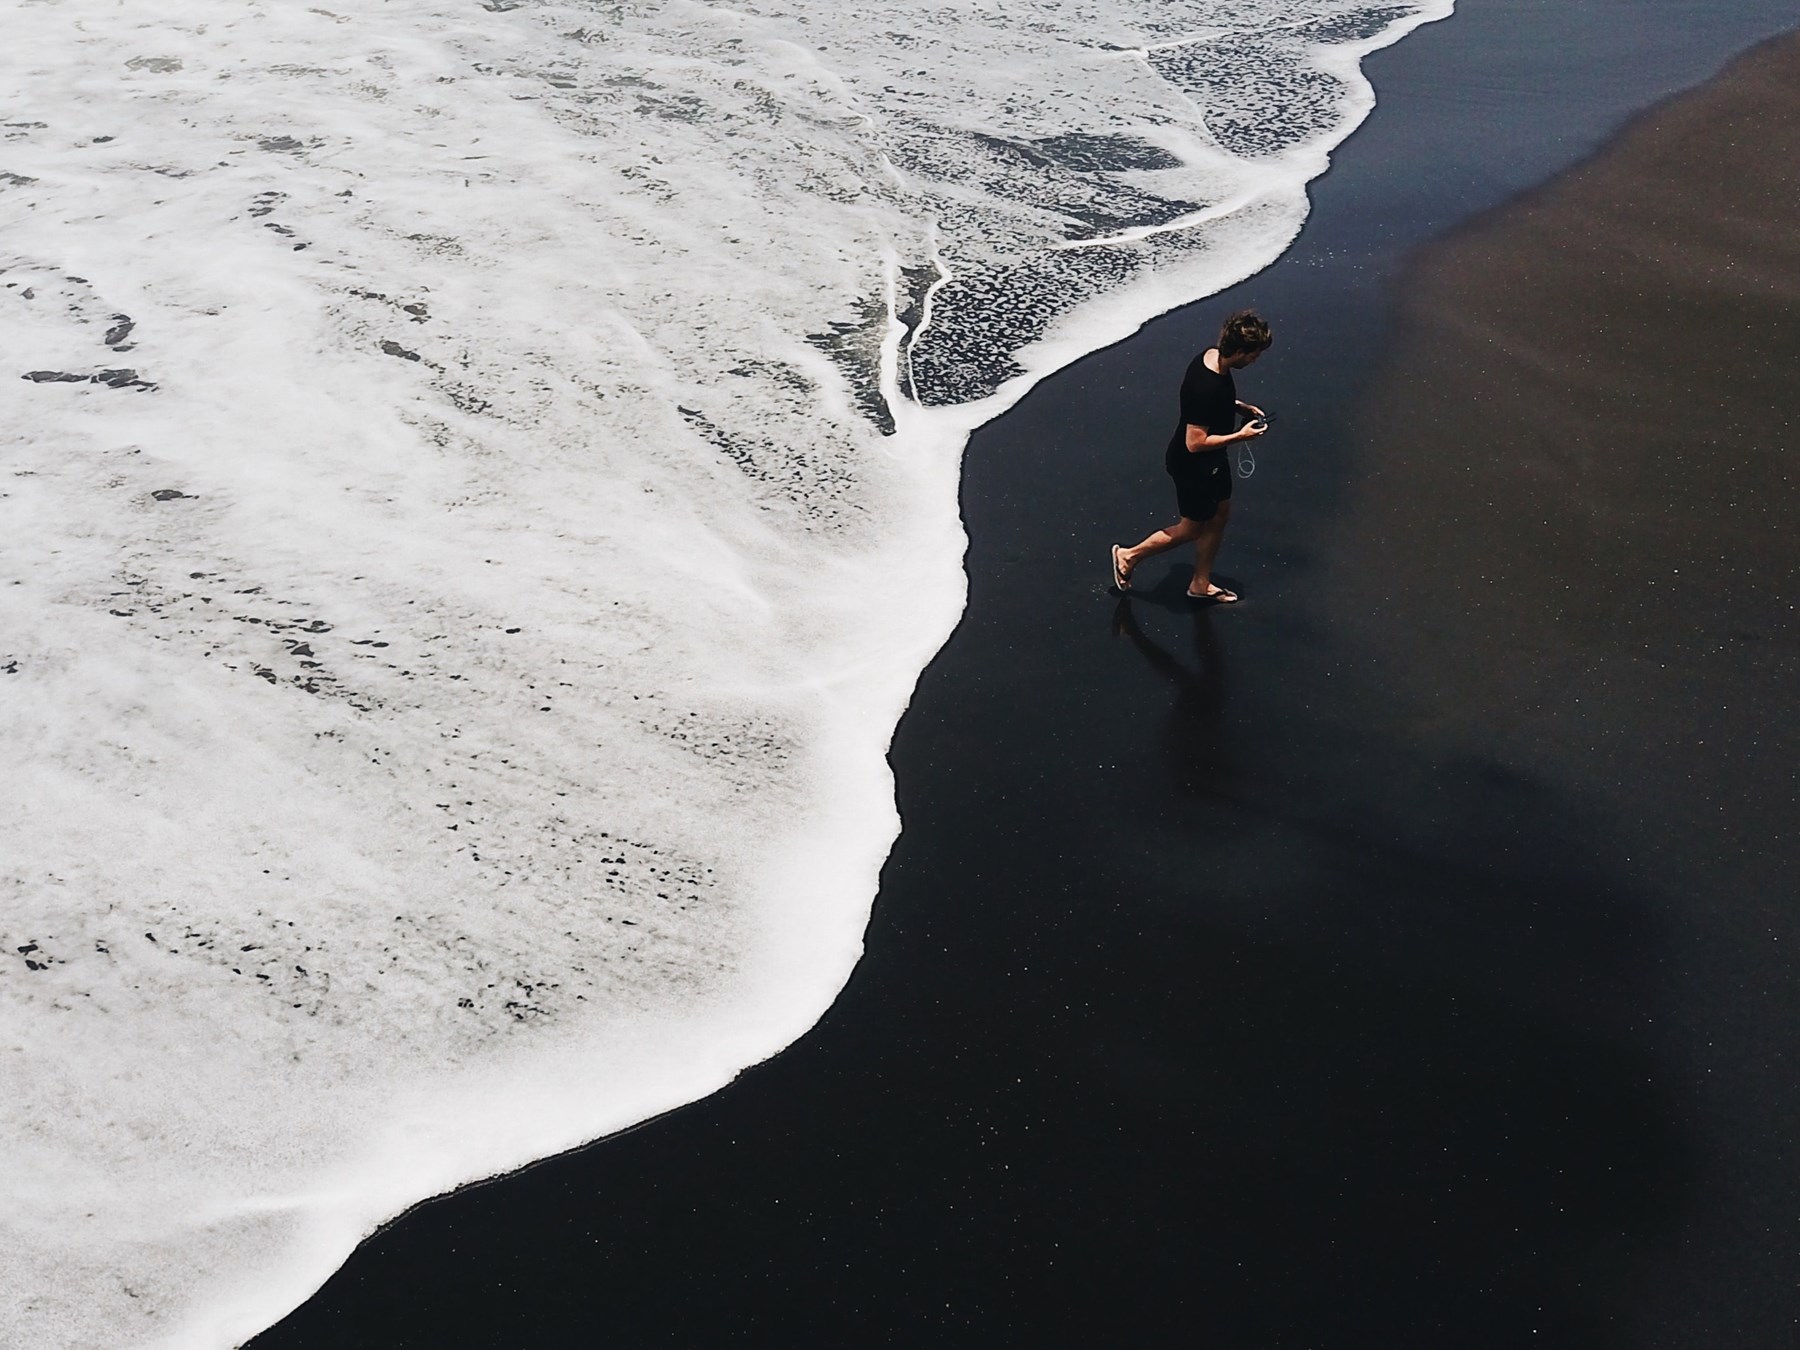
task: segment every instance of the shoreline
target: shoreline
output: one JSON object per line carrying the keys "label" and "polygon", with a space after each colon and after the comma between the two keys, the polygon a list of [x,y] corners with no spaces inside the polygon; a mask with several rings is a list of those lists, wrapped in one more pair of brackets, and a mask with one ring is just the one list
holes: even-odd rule
{"label": "shoreline", "polygon": [[[529,1173],[426,1206],[373,1242],[327,1287],[326,1295],[294,1317],[283,1341],[280,1328],[256,1344],[354,1344],[358,1329],[373,1337],[367,1344],[405,1344],[391,1327],[379,1333],[381,1309],[396,1280],[427,1280],[439,1268],[438,1281],[487,1281],[487,1298],[500,1283],[517,1286],[534,1253],[542,1256],[536,1229],[546,1213],[562,1226],[605,1221],[582,1207],[559,1211],[558,1190],[577,1191],[565,1182],[544,1182],[546,1174],[573,1168],[587,1175],[582,1185],[604,1206],[623,1189],[621,1167],[644,1189],[624,1208],[610,1237],[579,1241],[567,1260],[605,1250],[607,1270],[621,1270],[628,1251],[640,1250],[641,1225],[664,1203],[678,1216],[687,1202],[667,1199],[667,1191],[687,1179],[709,1203],[725,1206],[683,1230],[677,1224],[668,1238],[687,1250],[678,1257],[668,1246],[664,1266],[646,1256],[646,1270],[630,1280],[655,1279],[660,1271],[684,1289],[690,1279],[722,1281],[733,1293],[719,1298],[729,1319],[736,1299],[761,1307],[750,1325],[771,1326],[781,1311],[767,1305],[776,1292],[757,1293],[751,1271],[764,1261],[774,1266],[775,1276],[798,1280],[805,1274],[802,1253],[813,1251],[806,1228],[783,1225],[792,1267],[753,1243],[751,1261],[703,1268],[710,1248],[716,1256],[729,1250],[737,1235],[713,1232],[713,1225],[769,1225],[784,1192],[824,1202],[840,1190],[854,1192],[865,1179],[875,1180],[895,1219],[878,1223],[896,1253],[911,1250],[931,1273],[909,1287],[907,1277],[896,1275],[889,1287],[840,1287],[827,1280],[799,1301],[842,1293],[844,1326],[885,1326],[884,1319],[867,1302],[940,1290],[949,1273],[966,1263],[971,1271],[1000,1269],[1015,1284],[1010,1294],[1036,1303],[1042,1316],[1055,1308],[1061,1276],[1028,1259],[1030,1236],[1014,1238],[1010,1248],[1001,1230],[957,1228],[958,1197],[968,1188],[934,1170],[934,1153],[913,1160],[939,1188],[907,1186],[902,1169],[889,1174],[891,1154],[869,1154],[874,1140],[905,1153],[913,1131],[896,1127],[918,1111],[918,1125],[941,1129],[933,1110],[894,1082],[920,1087],[942,1076],[941,1061],[972,1063],[957,1084],[966,1129],[945,1143],[944,1157],[980,1157],[977,1118],[1020,1120],[1037,1108],[1027,1099],[1014,1102],[1002,1091],[1009,1069],[1030,1068],[1035,1093],[1057,1079],[1075,1079],[1094,1110],[1087,1118],[1038,1125],[1068,1147],[1054,1152],[1074,1171],[1076,1159],[1106,1158],[1115,1130],[1135,1129],[1143,1122],[1142,1098],[1131,1095],[1133,1074],[1177,1094],[1192,1092],[1191,1065],[1182,1061],[1198,1044],[1185,1048],[1156,1043],[1153,1035],[1140,1044],[1115,1042],[1136,1017],[1099,1019],[1074,1011],[1072,1000],[1108,1003],[1113,1014],[1145,999],[1145,1013],[1155,1013],[1154,999],[1140,985],[1193,978],[1193,971],[1168,965],[1171,956],[1158,950],[1159,923],[1173,924],[1187,953],[1205,963],[1218,960],[1213,953],[1223,943],[1252,964],[1261,956],[1267,988],[1283,988],[1282,960],[1301,959],[1305,943],[1263,945],[1232,929],[1230,904],[1242,904],[1235,921],[1254,928],[1272,888],[1260,877],[1271,859],[1248,847],[1230,863],[1241,886],[1239,899],[1225,902],[1224,928],[1210,932],[1179,912],[1133,907],[1131,890],[1109,877],[1098,888],[1113,894],[1096,906],[1088,893],[1065,878],[1062,894],[1052,884],[1058,869],[1045,867],[1055,857],[1031,857],[1022,870],[1051,890],[1034,896],[1011,895],[982,917],[977,933],[961,906],[986,904],[984,888],[1018,886],[1004,865],[1009,852],[1064,856],[1071,877],[1116,851],[1119,839],[1138,839],[1092,826],[1090,791],[1080,772],[1031,780],[1018,727],[997,743],[993,764],[1002,771],[997,783],[974,785],[972,768],[939,748],[957,745],[1030,700],[1078,716],[1097,711],[1122,673],[1115,669],[1102,681],[1083,680],[1074,698],[1062,662],[1021,683],[1008,661],[1038,661],[1048,651],[1063,656],[1067,643],[1046,640],[1031,605],[1053,596],[1059,610],[1085,607],[1101,564],[1083,567],[1061,545],[1044,553],[1043,535],[1058,531],[1020,528],[1007,517],[1021,511],[1014,497],[1017,475],[994,477],[988,455],[1016,454],[1049,433],[1062,451],[1077,453],[1082,418],[1097,419],[1119,408],[1101,410],[1093,389],[1110,381],[1138,390],[1173,388],[1156,368],[1167,364],[1184,364],[1191,351],[1178,332],[1188,321],[1179,312],[1153,323],[1139,337],[1051,378],[1013,412],[986,428],[969,445],[965,480],[965,516],[971,542],[971,597],[962,632],[928,672],[893,750],[908,829],[890,862],[866,957],[834,1011],[790,1053],[749,1073],[733,1088],[627,1137],[573,1154]],[[1320,656],[1310,650],[1317,634],[1253,611],[1228,616],[1254,635],[1207,633],[1200,624],[1182,638],[1182,658],[1157,645],[1159,619],[1151,605],[1120,636],[1081,651],[1077,660],[1106,669],[1108,651],[1135,663],[1155,647],[1167,661],[1152,660],[1152,676],[1126,697],[1139,700],[1140,733],[1164,730],[1158,705],[1141,701],[1185,660],[1200,673],[1198,679],[1178,681],[1179,713],[1174,735],[1120,742],[1090,733],[1071,736],[1072,745],[1055,747],[1072,761],[1092,760],[1095,752],[1113,761],[1124,749],[1162,753],[1171,739],[1204,751],[1215,763],[1248,754],[1244,739],[1223,723],[1222,700],[1236,698],[1232,720],[1248,713],[1266,729],[1292,710],[1281,705],[1295,691],[1328,686],[1317,676]],[[1303,610],[1306,585],[1320,569],[1305,556],[1309,541],[1291,522],[1321,515],[1335,489],[1326,476],[1305,483],[1290,477],[1265,455],[1265,475],[1256,485],[1261,525],[1240,521],[1230,539],[1224,570],[1258,576],[1257,599],[1289,597]],[[1291,761],[1305,746],[1281,746],[1287,755],[1187,784],[1201,810],[1220,809],[1253,835],[1298,835],[1309,848],[1352,849],[1359,831],[1367,831],[1368,822],[1312,820],[1289,809],[1283,818],[1279,792],[1269,788],[1270,767],[1291,778],[1302,773]],[[908,990],[931,998],[944,975],[944,951],[953,951],[958,975],[966,962],[1022,992],[1024,1002],[1051,1015],[1038,1027],[1055,1029],[1055,1054],[1040,1049],[1015,1021],[1015,1008],[988,992],[972,1003],[949,1000],[960,1012],[933,1011],[904,1002]],[[1050,1190],[1051,1198],[1085,1201],[1072,1206],[1083,1219],[1105,1230],[1117,1217],[1095,1210],[1096,1199],[1107,1194],[1141,1197],[1169,1180],[1133,1170],[1114,1175],[1112,1188],[1082,1189],[1082,1182],[1060,1172],[1036,1142],[1014,1155],[1032,1166],[1032,1183]],[[1304,277],[1308,268],[1357,286],[1375,284],[1346,278],[1346,263],[1335,274],[1319,261],[1345,245],[1345,234],[1316,229],[1318,210],[1302,234],[1299,244],[1274,268],[1226,295],[1277,290],[1282,283],[1272,273]],[[1116,465],[1058,465],[1076,475],[1085,468],[1102,471],[1085,489],[1064,485],[1061,491],[1086,501],[1089,488],[1095,514],[1130,521],[1142,485],[1121,493]],[[477,1271],[432,1256],[422,1228],[455,1234],[464,1242],[517,1242],[514,1262],[498,1257],[493,1247]],[[958,851],[964,865],[952,869],[958,884],[953,912],[940,912],[944,859],[931,856],[954,831],[939,832],[947,819],[966,821],[980,811],[1002,827],[964,833]],[[430,1313],[423,1325],[401,1318],[420,1344],[459,1344],[445,1329],[472,1326],[464,1291],[438,1283],[442,1323],[434,1324]],[[960,1322],[946,1311],[942,1320],[921,1322],[921,1334],[951,1335],[997,1314],[995,1286],[974,1276],[956,1287],[974,1321]],[[1130,455],[1166,435],[1166,400],[1145,399],[1143,433],[1112,418],[1104,439]],[[796,1118],[780,1119],[792,1096],[828,1084],[841,1089],[833,1123],[828,1131]],[[569,1301],[561,1314],[492,1309],[495,1327],[529,1323],[546,1315],[580,1316],[580,1293],[567,1287],[568,1267],[537,1286],[529,1297],[540,1301],[559,1288]],[[1015,1200],[1014,1218],[1028,1217],[1045,1232],[1065,1231],[1064,1211],[1008,1190],[1005,1178],[987,1177],[998,1193]],[[1153,1240],[1189,1243],[1206,1239],[1191,1215],[1156,1209],[1147,1215]],[[1233,684],[1232,670],[1268,670],[1270,657],[1292,662],[1299,677],[1255,690],[1249,699]],[[1305,323],[1288,325],[1294,339],[1283,344],[1302,353],[1324,348],[1347,328],[1341,315],[1308,328]],[[773,1126],[761,1162],[744,1161],[731,1140]],[[1120,1288],[1135,1278],[1108,1266],[1102,1303],[1114,1297],[1155,1296],[1146,1288]],[[905,1073],[873,1075],[857,1061],[874,1044],[887,1056],[890,1068],[904,1065]],[[1188,1024],[1202,1030],[1221,1025],[1217,1009],[1180,1005]],[[1298,443],[1322,418],[1283,418],[1282,441]],[[706,1311],[699,1307],[681,1309],[679,1325],[691,1327],[695,1343],[710,1343],[699,1329]],[[756,1174],[751,1180],[767,1189],[760,1199],[733,1193],[739,1168]],[[1136,1249],[1160,1278],[1175,1278],[1168,1254]],[[1027,802],[1010,796],[1007,768],[1043,795]],[[1333,176],[1343,175],[1368,127],[1340,148]],[[827,1160],[829,1149],[863,1150],[861,1169]],[[1275,372],[1245,395],[1275,406]],[[871,1240],[864,1227],[839,1225],[837,1241],[866,1245]],[[366,1273],[374,1247],[389,1253],[383,1274]],[[910,899],[900,893],[909,870],[926,878]],[[1494,1033],[1516,1049],[1517,1029],[1496,1020]],[[618,1300],[624,1287],[610,1285],[594,1295],[610,1305]],[[1046,806],[1063,828],[1051,839],[1042,824]],[[1177,837],[1193,826],[1194,820],[1164,818]],[[741,1102],[754,1080],[762,1083],[758,1106]],[[1128,978],[1116,949],[1122,947],[1137,959]],[[1098,1054],[1084,1053],[1084,1035],[1102,1037]],[[644,1334],[666,1324],[654,1320],[654,1309],[646,1306]],[[998,1049],[978,1043],[984,1030],[1003,1039]],[[1404,59],[1413,56],[1405,42],[1383,56]],[[1027,972],[1049,968],[1049,983],[1027,979]],[[1222,1075],[1217,1086],[1228,1090],[1244,1073]],[[498,1203],[523,1206],[507,1219],[494,1208]],[[1304,1195],[1287,1197],[1295,1214],[1304,1213]],[[1191,1110],[1213,1109],[1198,1099],[1176,1101]],[[1204,303],[1209,314],[1230,302],[1221,296]],[[817,1255],[811,1280],[830,1274]],[[1303,401],[1298,389],[1288,391],[1283,407]],[[996,1132],[1021,1148],[1016,1130]],[[1159,1123],[1181,1129],[1180,1112]],[[642,1289],[644,1304],[655,1303],[655,1289]],[[1197,643],[1195,660],[1185,657],[1188,641]],[[516,1202],[499,1201],[501,1193],[518,1192]],[[1326,385],[1355,382],[1341,377],[1319,381]],[[333,1309],[317,1306],[347,1294]],[[305,1341],[309,1323],[321,1339]],[[968,1107],[970,1099],[985,1102],[985,1111]],[[1212,972],[1224,978],[1232,973],[1222,964]],[[1045,903],[1054,913],[1047,916],[1031,900]],[[1290,853],[1293,838],[1275,838]],[[967,650],[979,631],[980,651]],[[1322,200],[1330,183],[1314,185]],[[1361,990],[1374,1003],[1381,991]],[[785,1086],[767,1080],[790,1075]],[[1184,1248],[1183,1259],[1204,1255]],[[1380,234],[1381,220],[1366,228]],[[1110,788],[1118,779],[1100,774]],[[1123,1077],[1110,1060],[1124,1063]],[[1064,999],[1064,1014],[1052,1006]],[[1416,34],[1408,42],[1421,41],[1427,33]]]}

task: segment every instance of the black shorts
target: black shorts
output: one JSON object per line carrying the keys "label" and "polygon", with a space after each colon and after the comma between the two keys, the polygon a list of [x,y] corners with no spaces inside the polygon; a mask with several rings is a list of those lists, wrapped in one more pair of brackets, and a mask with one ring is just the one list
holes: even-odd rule
{"label": "black shorts", "polygon": [[1179,513],[1184,518],[1201,522],[1210,520],[1216,514],[1219,504],[1230,499],[1232,495],[1234,476],[1230,454],[1225,448],[1188,455],[1186,462],[1176,462],[1168,467],[1175,484]]}

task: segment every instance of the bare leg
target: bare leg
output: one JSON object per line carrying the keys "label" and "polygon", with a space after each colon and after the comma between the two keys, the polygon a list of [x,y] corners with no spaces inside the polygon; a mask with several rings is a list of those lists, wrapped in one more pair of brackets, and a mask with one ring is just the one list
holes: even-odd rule
{"label": "bare leg", "polygon": [[1174,525],[1154,532],[1134,546],[1120,551],[1119,558],[1121,571],[1128,577],[1141,559],[1167,551],[1198,538],[1205,527],[1203,523],[1183,517]]}
{"label": "bare leg", "polygon": [[1202,524],[1195,541],[1196,553],[1195,571],[1188,587],[1188,595],[1198,597],[1213,595],[1237,599],[1234,593],[1214,586],[1211,580],[1211,570],[1221,545],[1224,532],[1231,513],[1231,502],[1227,500],[1220,503],[1212,518]]}

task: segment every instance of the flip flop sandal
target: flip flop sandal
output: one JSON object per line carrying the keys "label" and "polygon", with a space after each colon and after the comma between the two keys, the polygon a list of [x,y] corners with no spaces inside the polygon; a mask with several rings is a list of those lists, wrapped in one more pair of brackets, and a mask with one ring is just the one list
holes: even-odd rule
{"label": "flip flop sandal", "polygon": [[1220,604],[1232,604],[1238,602],[1240,598],[1238,594],[1226,588],[1220,587],[1215,587],[1211,590],[1204,593],[1186,592],[1187,598],[1196,601],[1210,601]]}
{"label": "flip flop sandal", "polygon": [[1120,561],[1121,547],[1115,544],[1111,548],[1111,579],[1113,588],[1122,593],[1129,593],[1131,589],[1128,574],[1121,568]]}

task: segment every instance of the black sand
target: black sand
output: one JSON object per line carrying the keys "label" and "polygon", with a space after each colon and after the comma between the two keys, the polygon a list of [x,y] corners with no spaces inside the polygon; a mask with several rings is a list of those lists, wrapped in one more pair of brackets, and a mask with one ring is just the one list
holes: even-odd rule
{"label": "black sand", "polygon": [[[1370,63],[1382,104],[1340,155],[1300,244],[1273,270],[1049,381],[971,444],[965,486],[973,596],[965,624],[926,676],[893,748],[907,830],[888,866],[863,966],[816,1031],[715,1098],[605,1144],[423,1208],[371,1241],[324,1291],[257,1346],[1789,1346],[1797,1317],[1800,1083],[1789,1047],[1796,1006],[1793,680],[1793,382],[1795,47],[1770,48],[1699,98],[1656,114],[1594,164],[1401,263],[1415,245],[1584,153],[1629,110],[1696,78],[1785,18],[1782,7],[1470,4]],[[1105,548],[1168,514],[1158,460],[1181,367],[1227,308],[1256,302],[1276,321],[1279,345],[1242,388],[1279,413],[1218,569],[1247,595],[1234,611],[1189,609],[1184,563],[1153,561],[1128,605],[1104,596]],[[1749,89],[1755,126],[1731,129]]]}

